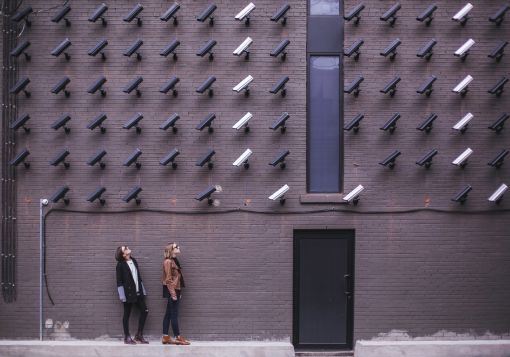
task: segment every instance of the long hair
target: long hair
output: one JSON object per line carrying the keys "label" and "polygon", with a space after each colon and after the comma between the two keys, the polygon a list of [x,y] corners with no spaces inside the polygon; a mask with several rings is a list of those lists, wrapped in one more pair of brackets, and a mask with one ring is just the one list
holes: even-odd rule
{"label": "long hair", "polygon": [[164,252],[164,259],[171,259],[173,251],[177,245],[175,242],[174,243],[170,243],[166,245]]}

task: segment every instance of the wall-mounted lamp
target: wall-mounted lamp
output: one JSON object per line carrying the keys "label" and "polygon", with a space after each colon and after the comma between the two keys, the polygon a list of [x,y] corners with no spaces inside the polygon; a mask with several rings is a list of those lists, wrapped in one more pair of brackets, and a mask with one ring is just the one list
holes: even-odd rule
{"label": "wall-mounted lamp", "polygon": [[349,131],[353,130],[354,133],[357,133],[359,130],[360,123],[361,121],[364,117],[364,115],[358,113],[350,122],[344,125],[344,130]]}
{"label": "wall-mounted lamp", "polygon": [[393,169],[395,165],[395,160],[396,162],[397,157],[401,155],[401,152],[397,150],[394,150],[390,155],[386,157],[383,161],[379,162],[380,165]]}
{"label": "wall-mounted lamp", "polygon": [[433,157],[437,155],[438,153],[439,152],[435,149],[433,149],[426,154],[418,161],[415,163],[418,165],[424,167],[428,169],[432,165],[432,161]]}
{"label": "wall-mounted lamp", "polygon": [[106,200],[102,198],[102,196],[106,190],[106,188],[104,187],[100,187],[94,191],[87,197],[87,201],[92,203],[97,200],[99,200],[100,204],[103,206],[105,205],[106,201]]}

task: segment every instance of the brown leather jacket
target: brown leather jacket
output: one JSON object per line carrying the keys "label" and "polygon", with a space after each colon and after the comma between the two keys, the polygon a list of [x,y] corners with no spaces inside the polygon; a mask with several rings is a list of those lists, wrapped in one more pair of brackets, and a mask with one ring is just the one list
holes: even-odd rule
{"label": "brown leather jacket", "polygon": [[162,285],[166,286],[169,292],[172,299],[177,300],[177,295],[176,290],[181,290],[182,286],[181,287],[182,275],[180,268],[177,265],[173,259],[165,259],[163,262],[163,269],[161,281]]}

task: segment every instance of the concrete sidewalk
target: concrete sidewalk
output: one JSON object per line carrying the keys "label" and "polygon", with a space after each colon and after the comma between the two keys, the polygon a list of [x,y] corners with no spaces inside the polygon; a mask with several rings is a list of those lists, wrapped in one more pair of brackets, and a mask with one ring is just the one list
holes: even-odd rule
{"label": "concrete sidewalk", "polygon": [[133,357],[173,356],[184,357],[287,357],[294,357],[294,349],[291,343],[287,342],[232,342],[228,341],[212,342],[207,341],[193,342],[188,346],[162,345],[160,341],[154,341],[147,345],[124,345],[122,341],[93,341],[89,340],[65,341],[30,341],[0,340],[0,357],[7,357]]}

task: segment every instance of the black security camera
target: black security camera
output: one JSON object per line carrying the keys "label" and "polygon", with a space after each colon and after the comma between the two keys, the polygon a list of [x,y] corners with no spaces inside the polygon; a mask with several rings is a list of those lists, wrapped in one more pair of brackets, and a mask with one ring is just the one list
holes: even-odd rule
{"label": "black security camera", "polygon": [[138,196],[142,190],[143,189],[139,186],[136,186],[132,188],[122,199],[124,202],[128,203],[132,200],[135,199],[136,204],[139,205],[140,205],[141,201],[142,200],[138,198]]}
{"label": "black security camera", "polygon": [[59,23],[62,19],[64,19],[66,27],[70,27],[71,26],[71,22],[66,18],[66,15],[70,12],[71,8],[69,5],[66,5],[62,7],[62,9],[50,20],[55,23]]}
{"label": "black security camera", "polygon": [[143,119],[143,115],[142,114],[138,112],[129,119],[123,126],[123,128],[128,130],[134,127],[136,128],[136,132],[139,134],[141,133],[142,129],[138,126],[139,122]]}
{"label": "black security camera", "polygon": [[492,88],[488,90],[488,93],[496,95],[498,97],[500,97],[502,94],[503,93],[505,84],[509,81],[509,79],[505,77],[502,77]]}
{"label": "black security camera", "polygon": [[279,19],[283,19],[282,22],[282,26],[285,26],[287,22],[287,17],[286,15],[289,9],[290,9],[290,5],[289,4],[285,4],[277,10],[272,16],[270,19],[272,21],[277,22],[281,20]]}
{"label": "black security camera", "polygon": [[286,95],[286,91],[285,86],[288,81],[289,81],[289,77],[285,76],[284,76],[275,84],[269,92],[273,94],[277,94],[280,90],[281,92],[282,97],[285,97]]}
{"label": "black security camera", "polygon": [[160,160],[159,164],[163,166],[166,166],[171,163],[173,169],[176,169],[178,165],[175,161],[176,157],[180,154],[179,150],[176,148],[173,149],[173,150]]}
{"label": "black security camera", "polygon": [[71,129],[65,125],[71,120],[71,116],[67,113],[65,113],[51,125],[51,128],[55,130],[56,131],[61,128],[64,128],[65,133],[68,134],[70,133]]}
{"label": "black security camera", "polygon": [[380,20],[387,22],[393,27],[397,19],[397,13],[401,8],[401,7],[400,3],[396,3],[385,12],[380,18]]}
{"label": "black security camera", "polygon": [[425,94],[428,98],[430,96],[433,90],[433,84],[437,79],[437,77],[433,75],[432,75],[418,88],[417,93],[421,94]]}
{"label": "black security camera", "polygon": [[510,5],[506,4],[505,4],[500,8],[499,8],[497,12],[491,16],[489,17],[489,21],[495,23],[498,27],[503,22],[506,12],[510,9]]}
{"label": "black security camera", "polygon": [[99,163],[101,169],[104,169],[106,166],[107,165],[103,162],[102,161],[103,157],[108,153],[104,150],[100,150],[99,152],[95,154],[92,158],[87,161],[87,165],[92,166],[96,165],[95,164]]}
{"label": "black security camera", "polygon": [[214,58],[214,54],[212,52],[213,47],[218,43],[214,40],[209,40],[206,44],[197,51],[196,55],[202,57],[203,57],[207,54],[209,54],[209,59],[211,62]]}
{"label": "black security camera", "polygon": [[201,131],[205,128],[207,127],[209,133],[212,133],[214,130],[212,126],[212,123],[216,117],[216,114],[214,113],[209,113],[195,128],[195,129]]}
{"label": "black security camera", "polygon": [[208,93],[211,98],[213,95],[213,89],[211,88],[212,84],[216,81],[216,77],[212,76],[209,76],[198,88],[197,86],[196,92],[201,94],[208,90]]}
{"label": "black security camera", "polygon": [[201,201],[205,199],[207,199],[208,204],[212,206],[213,200],[211,197],[212,194],[217,191],[216,187],[214,186],[209,186],[208,188],[198,194],[195,198],[196,200]]}
{"label": "black security camera", "polygon": [[385,94],[389,93],[391,97],[393,97],[397,90],[397,84],[400,82],[401,78],[397,76],[396,76],[389,82],[386,85],[380,92]]}
{"label": "black security camera", "polygon": [[135,5],[135,6],[130,12],[123,20],[124,21],[129,23],[130,22],[136,18],[137,20],[137,24],[138,26],[142,26],[142,21],[140,17],[139,16],[142,11],[143,11],[144,7],[140,4],[139,3]]}
{"label": "black security camera", "polygon": [[433,122],[437,119],[438,115],[434,113],[431,113],[416,129],[421,131],[425,131],[427,134],[431,131],[433,126]]}
{"label": "black security camera", "polygon": [[489,162],[488,165],[496,168],[500,168],[503,165],[505,157],[508,155],[509,151],[505,149],[504,149],[496,155],[496,157]]}
{"label": "black security camera", "polygon": [[354,96],[357,97],[359,94],[361,90],[360,88],[360,84],[363,82],[364,78],[363,76],[359,75],[359,76],[346,86],[344,88],[344,93],[351,94],[352,92]]}
{"label": "black security camera", "polygon": [[351,121],[344,126],[344,130],[349,131],[353,130],[355,134],[356,133],[360,130],[359,129],[360,123],[364,116],[363,114],[357,114]]}
{"label": "black security camera", "polygon": [[136,57],[139,62],[142,58],[141,54],[138,51],[143,44],[143,41],[139,39],[132,44],[132,45],[127,48],[123,54],[125,56],[130,57],[135,53],[136,53]]}
{"label": "black security camera", "polygon": [[214,12],[217,8],[217,6],[213,4],[211,4],[195,19],[200,22],[205,22],[209,17],[209,22],[210,26],[213,26],[214,24],[214,19],[212,16]]}
{"label": "black security camera", "polygon": [[284,150],[278,154],[275,159],[274,159],[268,164],[270,165],[274,167],[278,166],[279,164],[281,169],[285,169],[286,166],[285,159],[290,153],[290,151],[288,150]]}
{"label": "black security camera", "polygon": [[212,157],[215,155],[215,151],[212,149],[210,149],[206,154],[197,161],[195,165],[201,167],[203,167],[207,162],[209,170],[210,169],[212,169],[214,165],[212,161]]}
{"label": "black security camera", "polygon": [[357,25],[358,25],[361,17],[360,15],[363,10],[364,10],[365,6],[363,3],[360,3],[350,10],[344,17],[345,20],[349,22],[353,19],[355,18],[354,24]]}
{"label": "black security camera", "polygon": [[70,165],[68,162],[65,162],[66,157],[69,155],[69,151],[66,149],[64,149],[56,155],[54,159],[50,161],[50,165],[54,166],[58,166],[61,162],[64,166],[66,170],[67,169],[71,166]]}
{"label": "black security camera", "polygon": [[380,126],[380,130],[389,131],[391,135],[394,131],[395,131],[397,122],[400,118],[401,117],[400,113],[395,113],[381,128]]}
{"label": "black security camera", "polygon": [[64,77],[52,88],[51,92],[55,94],[57,94],[62,91],[64,91],[65,96],[68,97],[71,95],[70,91],[66,90],[67,85],[70,83],[70,79],[68,77]]}
{"label": "black security camera", "polygon": [[401,42],[398,38],[394,40],[380,53],[381,56],[388,57],[389,55],[390,60],[394,60],[397,54],[397,50],[398,46],[402,43]]}
{"label": "black security camera", "polygon": [[135,163],[136,168],[139,169],[141,168],[141,163],[137,162],[138,159],[142,152],[138,147],[128,158],[123,164],[123,166],[129,167],[130,166],[134,163]]}
{"label": "black security camera", "polygon": [[176,122],[179,120],[180,116],[176,113],[174,113],[162,123],[159,128],[162,130],[166,130],[171,127],[173,132],[174,133],[175,133],[179,130],[178,129],[176,126]]}
{"label": "black security camera", "polygon": [[437,10],[437,6],[434,4],[432,4],[419,15],[416,19],[421,22],[425,22],[426,26],[430,26],[431,23],[433,19],[433,13]]}
{"label": "black security camera", "polygon": [[57,203],[61,200],[63,200],[66,206],[67,205],[68,205],[70,201],[69,199],[65,198],[65,197],[67,193],[70,189],[68,186],[64,186],[60,188],[51,196],[50,201],[54,203]]}
{"label": "black security camera", "polygon": [[103,86],[107,81],[106,77],[102,76],[95,81],[92,84],[87,90],[88,93],[93,94],[97,92],[99,90],[101,94],[102,97],[106,96],[106,90],[102,88]]}
{"label": "black security camera", "polygon": [[457,202],[461,204],[464,204],[467,199],[469,193],[472,189],[473,188],[469,185],[466,185],[463,189],[456,194],[451,200],[455,202]]}
{"label": "black security camera", "polygon": [[101,131],[101,133],[105,133],[106,132],[106,128],[103,127],[102,124],[107,118],[107,117],[106,113],[100,113],[99,115],[95,117],[93,121],[89,124],[87,126],[88,129],[93,130],[97,127],[99,127]]}
{"label": "black security camera", "polygon": [[26,158],[30,155],[30,153],[27,149],[23,149],[19,154],[15,156],[15,158],[10,161],[9,164],[12,166],[17,166],[22,163],[24,164],[25,168],[29,169],[28,168],[30,167],[30,163],[28,162],[26,162]]}
{"label": "black security camera", "polygon": [[418,161],[415,163],[418,165],[423,167],[423,166],[428,169],[432,164],[432,160],[434,156],[438,154],[438,151],[435,149],[433,149],[430,151]]}
{"label": "black security camera", "polygon": [[174,76],[175,77],[171,77],[168,81],[163,84],[159,91],[164,94],[168,93],[168,91],[172,90],[172,93],[174,97],[177,97],[178,93],[178,92],[175,88],[175,87],[180,80],[179,78]]}
{"label": "black security camera", "polygon": [[88,55],[91,56],[95,57],[98,53],[101,53],[101,56],[103,60],[106,60],[106,56],[103,51],[106,46],[108,45],[108,41],[106,39],[102,39],[93,47],[88,51]]}
{"label": "black security camera", "polygon": [[30,83],[30,79],[27,77],[23,77],[16,82],[14,86],[10,88],[9,93],[16,95],[20,93],[22,91],[24,92],[26,97],[28,98],[32,95],[31,94],[26,88],[29,83]]}
{"label": "black security camera", "polygon": [[28,17],[33,11],[32,6],[28,6],[15,13],[11,18],[11,20],[18,23],[24,20],[28,28],[31,26],[31,22],[30,22]]}
{"label": "black security camera", "polygon": [[95,22],[99,19],[101,19],[102,23],[102,25],[106,27],[107,26],[107,22],[103,16],[106,11],[108,10],[108,6],[103,3],[97,7],[92,14],[88,19],[88,21],[96,23]]}
{"label": "black security camera", "polygon": [[65,57],[66,60],[70,60],[71,57],[66,51],[72,44],[68,37],[66,38],[56,47],[51,51],[51,55],[57,57],[64,53]]}
{"label": "black security camera", "polygon": [[284,39],[270,52],[270,56],[277,58],[280,54],[281,56],[281,60],[284,61],[286,60],[287,52],[285,51],[286,47],[290,44],[290,41],[288,39]]}
{"label": "black security camera", "polygon": [[105,205],[106,201],[102,197],[102,196],[106,190],[106,188],[105,187],[101,187],[91,193],[87,198],[87,201],[92,203],[93,202],[98,199],[101,205]]}
{"label": "black security camera", "polygon": [[176,48],[180,45],[180,41],[174,39],[171,43],[164,48],[160,53],[160,55],[166,57],[171,54],[173,54],[173,57],[174,61],[177,60],[178,56],[176,52],[175,53]]}
{"label": "black security camera", "polygon": [[26,113],[22,113],[12,124],[11,122],[10,128],[16,131],[20,128],[22,127],[24,129],[25,133],[29,133],[30,132],[30,128],[26,127],[25,125],[30,118],[30,116]]}
{"label": "black security camera", "polygon": [[502,113],[502,115],[492,124],[488,127],[490,129],[494,131],[498,134],[503,130],[505,121],[509,118],[510,118],[510,115],[506,113]]}
{"label": "black security camera", "polygon": [[379,164],[383,166],[388,167],[392,170],[395,165],[395,162],[397,157],[401,154],[401,152],[397,150],[396,150],[393,152],[388,156],[381,162]]}
{"label": "black security camera", "polygon": [[139,98],[142,94],[141,92],[138,88],[139,86],[143,81],[143,77],[139,76],[135,78],[130,82],[129,82],[123,90],[123,92],[129,94],[134,90],[136,90],[136,94]]}
{"label": "black security camera", "polygon": [[429,61],[433,54],[432,50],[433,48],[437,43],[438,42],[434,39],[433,39],[428,42],[418,51],[417,56],[421,58],[425,58],[428,62]]}
{"label": "black security camera", "polygon": [[30,42],[26,40],[16,46],[10,53],[11,56],[17,58],[22,54],[24,54],[26,60],[29,61],[30,61],[31,57],[26,51],[29,46],[30,46]]}
{"label": "black security camera", "polygon": [[283,112],[269,128],[273,130],[277,130],[279,127],[282,134],[286,131],[286,127],[285,125],[287,120],[290,116],[289,113],[285,112]]}
{"label": "black security camera", "polygon": [[354,55],[354,59],[356,62],[359,58],[360,54],[360,49],[363,44],[364,44],[364,40],[362,39],[358,39],[348,48],[344,50],[344,56],[350,57],[353,55]]}
{"label": "black security camera", "polygon": [[178,25],[178,21],[176,15],[177,11],[180,9],[180,5],[176,3],[175,2],[162,16],[161,14],[160,20],[167,22],[172,18],[173,18],[173,23],[176,27]]}

